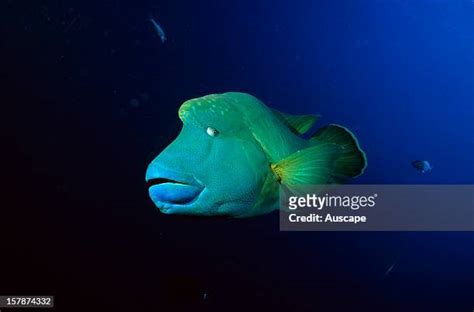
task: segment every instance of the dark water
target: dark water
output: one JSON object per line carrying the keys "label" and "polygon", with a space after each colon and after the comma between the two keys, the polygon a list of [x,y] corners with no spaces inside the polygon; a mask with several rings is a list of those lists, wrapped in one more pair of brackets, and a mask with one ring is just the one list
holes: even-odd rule
{"label": "dark water", "polygon": [[[2,167],[2,202],[0,209],[0,294],[53,294],[59,311],[117,311],[230,310],[254,309],[294,311],[472,311],[474,307],[474,237],[473,233],[279,233],[277,214],[246,220],[194,219],[161,215],[149,200],[143,180],[146,166],[180,131],[177,109],[184,100],[206,94],[233,90],[251,93],[272,107],[291,113],[320,113],[323,123],[339,122],[355,132],[368,157],[369,168],[356,183],[473,184],[474,116],[474,4],[470,1],[158,1],[4,1],[0,4],[0,48]],[[410,166],[413,159],[428,159],[435,167],[429,174],[421,174]],[[152,16],[161,23],[169,39],[163,44],[147,18]]]}

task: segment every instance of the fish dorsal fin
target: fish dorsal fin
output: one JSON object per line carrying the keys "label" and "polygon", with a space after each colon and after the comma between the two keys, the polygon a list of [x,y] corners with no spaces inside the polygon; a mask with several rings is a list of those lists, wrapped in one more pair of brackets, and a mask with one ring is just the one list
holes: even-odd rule
{"label": "fish dorsal fin", "polygon": [[343,151],[338,145],[330,143],[322,143],[317,145],[304,149],[298,151],[281,160],[275,164],[271,164],[271,168],[280,183],[288,187],[299,185],[309,185],[326,184],[330,179],[334,166],[335,161]]}
{"label": "fish dorsal fin", "polygon": [[306,133],[315,123],[319,119],[320,115],[292,115],[283,113],[277,110],[272,109],[273,113],[277,116],[279,120],[285,124],[290,130],[296,134],[300,135]]}

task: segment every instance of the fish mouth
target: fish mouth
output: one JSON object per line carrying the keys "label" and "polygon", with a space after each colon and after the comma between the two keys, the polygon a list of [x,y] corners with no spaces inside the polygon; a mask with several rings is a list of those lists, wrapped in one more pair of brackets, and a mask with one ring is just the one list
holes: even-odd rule
{"label": "fish mouth", "polygon": [[153,187],[151,186],[167,183],[180,184],[184,185],[188,184],[184,182],[180,182],[172,179],[164,178],[152,178],[148,180],[147,179],[147,184],[148,188]]}
{"label": "fish mouth", "polygon": [[192,177],[187,176],[179,177],[174,173],[172,177],[159,175],[154,177],[147,175],[146,181],[150,198],[151,198],[155,205],[163,212],[171,213],[171,208],[182,208],[191,205],[199,196],[202,192],[204,188],[202,184]]}

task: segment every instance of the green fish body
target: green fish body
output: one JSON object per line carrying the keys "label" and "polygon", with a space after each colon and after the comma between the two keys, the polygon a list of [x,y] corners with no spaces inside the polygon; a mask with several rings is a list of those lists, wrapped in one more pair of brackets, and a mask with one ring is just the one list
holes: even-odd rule
{"label": "green fish body", "polygon": [[179,116],[184,124],[178,137],[149,164],[146,174],[146,180],[149,185],[149,194],[154,203],[163,213],[208,216],[250,217],[268,213],[279,208],[279,187],[283,185],[290,188],[294,186],[339,183],[362,174],[366,166],[366,158],[356,139],[350,131],[340,125],[329,125],[320,129],[308,140],[301,137],[317,121],[318,115],[293,116],[272,110],[255,97],[244,93],[231,92],[222,94],[214,94],[186,101],[179,109]]}

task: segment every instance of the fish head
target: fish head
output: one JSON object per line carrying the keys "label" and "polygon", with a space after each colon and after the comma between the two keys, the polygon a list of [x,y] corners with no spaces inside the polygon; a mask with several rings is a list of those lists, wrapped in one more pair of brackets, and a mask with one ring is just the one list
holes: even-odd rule
{"label": "fish head", "polygon": [[206,216],[228,216],[237,217],[246,213],[257,200],[270,167],[266,154],[254,138],[245,118],[245,114],[236,102],[223,95],[211,95],[191,100],[184,102],[179,110],[179,116],[183,123],[181,131],[175,140],[168,146],[149,164],[145,177],[149,187],[149,195],[156,206],[165,214],[199,215]]}

